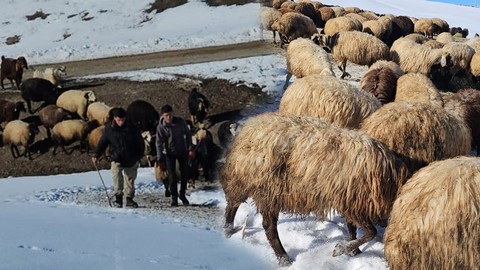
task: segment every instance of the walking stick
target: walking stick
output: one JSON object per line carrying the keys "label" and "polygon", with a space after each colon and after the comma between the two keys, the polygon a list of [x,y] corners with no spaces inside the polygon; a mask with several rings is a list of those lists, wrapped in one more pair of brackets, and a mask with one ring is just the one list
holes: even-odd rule
{"label": "walking stick", "polygon": [[113,207],[109,196],[108,193],[107,188],[103,179],[96,164],[96,162],[93,162],[99,176],[104,188],[108,202],[110,207]]}

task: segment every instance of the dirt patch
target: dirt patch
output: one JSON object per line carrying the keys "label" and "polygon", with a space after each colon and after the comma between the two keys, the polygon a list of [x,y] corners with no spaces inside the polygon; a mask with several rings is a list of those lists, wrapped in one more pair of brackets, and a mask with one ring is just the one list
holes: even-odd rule
{"label": "dirt patch", "polygon": [[38,18],[43,19],[45,19],[51,14],[45,13],[42,11],[36,11],[35,13],[31,15],[27,15],[26,17],[28,21],[30,21],[34,20]]}
{"label": "dirt patch", "polygon": [[[182,78],[171,81],[134,82],[125,80],[100,80],[86,84],[84,90],[93,90],[99,100],[111,106],[120,106],[126,108],[133,100],[142,99],[149,102],[158,110],[165,104],[170,104],[174,109],[175,114],[188,119],[189,116],[187,102],[189,91],[193,85],[202,84],[201,92],[209,98],[211,105],[210,114],[212,115],[239,110],[244,116],[261,104],[268,96],[259,89],[240,85],[233,85],[225,80],[210,79],[204,80],[193,78]],[[40,132],[31,148],[36,152],[32,154],[33,161],[23,157],[14,160],[10,152],[10,147],[0,147],[0,178],[13,176],[67,174],[94,170],[88,153],[81,153],[77,148],[70,156],[61,152],[56,155],[52,154],[52,144],[46,137],[46,131],[40,126]],[[19,91],[0,91],[0,98],[16,101],[21,99]],[[102,160],[99,165],[102,169],[108,169],[109,165],[106,160]],[[41,103],[34,103],[33,107],[37,108]],[[22,114],[21,118],[29,117],[29,114]],[[72,147],[78,148],[78,144],[74,144]],[[146,160],[142,165],[147,165]]]}
{"label": "dirt patch", "polygon": [[146,13],[150,13],[155,10],[157,14],[158,13],[165,11],[164,10],[182,5],[188,2],[187,0],[155,0],[148,9],[145,10]]}
{"label": "dirt patch", "polygon": [[242,5],[250,3],[257,3],[260,1],[256,0],[204,0],[205,4],[206,2],[208,6],[217,7],[215,6],[228,5],[226,6],[233,5]]}

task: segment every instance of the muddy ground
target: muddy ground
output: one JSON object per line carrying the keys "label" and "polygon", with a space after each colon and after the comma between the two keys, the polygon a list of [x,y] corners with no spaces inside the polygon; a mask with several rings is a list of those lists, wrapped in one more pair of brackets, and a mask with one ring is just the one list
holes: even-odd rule
{"label": "muddy ground", "polygon": [[[234,115],[245,115],[264,101],[268,97],[258,88],[251,88],[244,86],[233,85],[224,80],[212,79],[205,80],[192,78],[181,78],[174,81],[163,81],[135,82],[123,80],[100,80],[85,82],[75,81],[76,87],[81,87],[85,90],[93,90],[99,100],[111,106],[120,106],[125,108],[133,101],[139,99],[148,101],[158,110],[165,104],[170,104],[174,109],[175,114],[188,119],[189,116],[187,102],[189,91],[194,85],[203,84],[200,91],[208,97],[211,103],[210,115],[214,115],[227,112],[234,112]],[[33,152],[32,156],[33,160],[23,157],[14,159],[10,152],[10,147],[6,146],[0,147],[0,178],[15,176],[67,174],[94,170],[89,154],[80,152],[77,144],[71,145],[76,149],[70,156],[62,152],[53,155],[52,143],[47,138],[45,131],[42,126],[32,146]],[[21,100],[20,92],[11,90],[6,91],[0,90],[0,98],[12,100]],[[99,165],[101,169],[108,169],[110,164],[104,159]],[[21,118],[29,117],[31,115],[22,113]],[[33,108],[37,108],[41,103],[34,103]]]}

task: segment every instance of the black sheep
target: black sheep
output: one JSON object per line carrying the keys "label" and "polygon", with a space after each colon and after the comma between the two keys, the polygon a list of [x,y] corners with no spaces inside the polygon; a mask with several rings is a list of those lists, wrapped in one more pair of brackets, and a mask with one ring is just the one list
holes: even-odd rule
{"label": "black sheep", "polygon": [[188,106],[191,117],[192,122],[195,124],[199,123],[203,123],[208,113],[208,110],[210,106],[209,100],[202,94],[198,92],[197,88],[193,88],[190,93],[188,97]]}
{"label": "black sheep", "polygon": [[3,83],[4,79],[8,79],[11,84],[13,90],[14,82],[18,90],[22,81],[23,69],[28,69],[27,61],[22,55],[16,59],[10,58],[6,58],[2,55],[1,60],[2,60],[0,65],[1,69],[0,74],[0,82],[2,89],[5,89]]}
{"label": "black sheep", "polygon": [[[21,111],[26,112],[26,110],[23,102],[16,102],[16,103],[6,100],[1,99],[0,102],[0,125],[4,122],[8,122],[10,121],[19,119],[20,113]],[[1,130],[1,125],[0,128]]]}
{"label": "black sheep", "polygon": [[155,133],[160,117],[158,111],[154,107],[154,106],[147,102],[142,100],[136,100],[129,104],[126,111],[127,115],[127,119],[132,123],[138,126],[141,131],[149,131],[153,134]]}
{"label": "black sheep", "polygon": [[56,104],[59,94],[56,87],[49,81],[45,79],[37,78],[31,78],[26,80],[20,85],[21,93],[22,98],[26,101],[29,113],[33,114],[31,106],[31,101],[39,102],[43,101],[44,103],[41,107],[37,109],[37,110],[44,106],[49,105]]}

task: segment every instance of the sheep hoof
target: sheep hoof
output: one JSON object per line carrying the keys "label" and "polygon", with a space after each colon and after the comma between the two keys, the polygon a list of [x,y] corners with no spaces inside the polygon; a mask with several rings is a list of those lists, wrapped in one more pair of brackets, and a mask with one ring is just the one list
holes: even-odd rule
{"label": "sheep hoof", "polygon": [[233,225],[228,225],[224,227],[224,233],[226,238],[229,238],[234,234],[240,230],[240,227],[233,227]]}
{"label": "sheep hoof", "polygon": [[336,245],[333,252],[332,256],[334,257],[339,256],[343,254],[345,254],[351,257],[353,257],[361,253],[361,252],[359,249],[359,248],[352,249],[352,248],[348,243],[347,241],[342,241]]}

